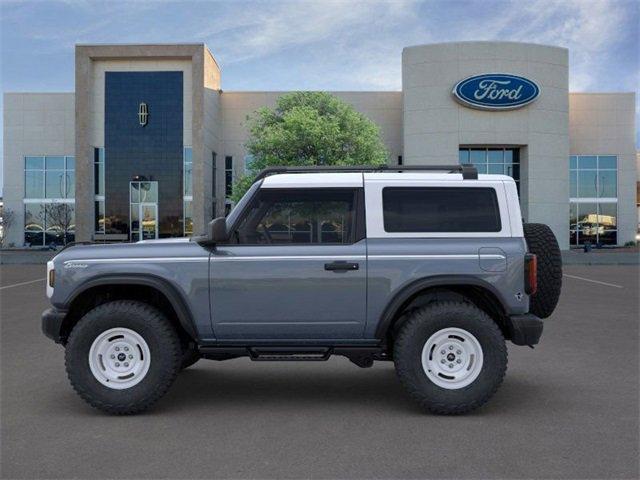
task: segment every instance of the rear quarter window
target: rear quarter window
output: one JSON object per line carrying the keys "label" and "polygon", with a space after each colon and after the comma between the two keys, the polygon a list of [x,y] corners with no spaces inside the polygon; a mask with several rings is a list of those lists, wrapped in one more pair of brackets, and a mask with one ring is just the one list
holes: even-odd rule
{"label": "rear quarter window", "polygon": [[385,232],[416,232],[439,233],[500,232],[502,228],[496,190],[488,187],[384,187],[383,192],[383,206],[384,226]]}

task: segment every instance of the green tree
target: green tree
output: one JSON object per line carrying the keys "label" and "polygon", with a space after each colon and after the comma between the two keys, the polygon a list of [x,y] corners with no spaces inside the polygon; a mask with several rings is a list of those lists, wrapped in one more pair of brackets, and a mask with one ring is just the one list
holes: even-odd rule
{"label": "green tree", "polygon": [[323,92],[296,92],[280,96],[274,109],[263,107],[248,119],[249,139],[246,144],[246,148],[253,158],[246,175],[242,176],[234,185],[232,199],[237,202],[250,186],[259,170],[271,166],[341,165],[345,166],[366,165],[379,165],[387,163],[388,153],[381,139],[378,126],[351,106],[334,95]]}

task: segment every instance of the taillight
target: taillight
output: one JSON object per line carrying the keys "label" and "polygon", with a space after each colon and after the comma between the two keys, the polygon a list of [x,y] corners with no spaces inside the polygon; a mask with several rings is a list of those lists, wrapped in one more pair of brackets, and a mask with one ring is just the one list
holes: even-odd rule
{"label": "taillight", "polygon": [[52,298],[55,282],[55,276],[54,261],[47,261],[47,271],[46,290],[46,294],[48,298]]}
{"label": "taillight", "polygon": [[529,295],[534,295],[537,290],[537,258],[535,254],[527,253],[525,256],[524,274],[525,276],[525,293]]}

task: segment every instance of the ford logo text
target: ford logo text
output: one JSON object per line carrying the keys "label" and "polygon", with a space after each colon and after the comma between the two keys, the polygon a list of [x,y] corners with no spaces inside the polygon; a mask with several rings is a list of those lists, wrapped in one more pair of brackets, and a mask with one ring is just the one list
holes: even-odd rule
{"label": "ford logo text", "polygon": [[508,74],[492,73],[494,74],[482,74],[466,78],[455,85],[452,93],[457,100],[464,105],[469,107],[488,110],[505,110],[519,108],[532,102],[540,95],[540,89],[536,83],[531,80],[519,76]]}

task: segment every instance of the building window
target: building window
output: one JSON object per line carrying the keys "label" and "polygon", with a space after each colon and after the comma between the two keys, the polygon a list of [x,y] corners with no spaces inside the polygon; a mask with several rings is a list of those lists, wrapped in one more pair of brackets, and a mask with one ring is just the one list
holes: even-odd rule
{"label": "building window", "polygon": [[212,215],[214,219],[216,216],[216,195],[217,191],[216,184],[216,171],[217,153],[212,151],[212,180],[211,178],[212,186]]}
{"label": "building window", "polygon": [[233,156],[225,156],[225,193],[226,197],[230,197],[232,193],[233,183],[234,178],[233,171]]}
{"label": "building window", "polygon": [[244,158],[244,173],[247,174],[252,170],[254,161],[255,161],[255,157],[251,154],[247,154]]}
{"label": "building window", "polygon": [[75,214],[74,209],[75,187],[75,158],[71,156],[25,156],[24,161],[25,187],[23,203],[25,208],[24,226],[24,243],[30,246],[61,245],[74,240],[75,236]]}
{"label": "building window", "polygon": [[184,147],[183,152],[183,236],[191,236],[193,233],[192,207],[193,201],[193,156],[192,147]]}
{"label": "building window", "polygon": [[212,186],[212,198],[215,203],[216,195],[216,170],[217,154],[216,152],[212,152],[212,176],[211,180]]}
{"label": "building window", "polygon": [[400,166],[404,165],[403,164],[403,156],[401,155],[399,155],[397,159],[399,167]]}
{"label": "building window", "polygon": [[185,200],[183,205],[184,213],[184,236],[193,236],[193,204],[192,200]]}
{"label": "building window", "polygon": [[95,147],[94,152],[94,232],[98,234],[105,234],[105,149],[102,147]]}
{"label": "building window", "polygon": [[617,245],[617,157],[612,155],[581,155],[579,156],[570,156],[569,164],[570,186],[570,244],[576,246],[588,243],[599,245]]}
{"label": "building window", "polygon": [[183,196],[192,196],[193,181],[192,174],[193,165],[192,154],[192,147],[185,147],[183,151]]}
{"label": "building window", "polygon": [[25,186],[24,199],[73,199],[75,196],[75,160],[73,156],[27,156],[25,159]]}
{"label": "building window", "polygon": [[520,185],[520,172],[519,149],[515,148],[459,148],[459,164],[473,164],[477,169],[479,174],[498,174],[511,176],[515,180],[519,193]]}

